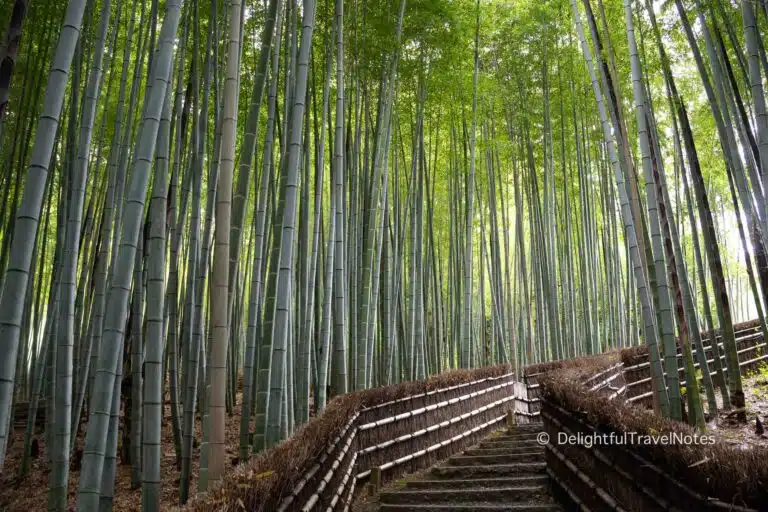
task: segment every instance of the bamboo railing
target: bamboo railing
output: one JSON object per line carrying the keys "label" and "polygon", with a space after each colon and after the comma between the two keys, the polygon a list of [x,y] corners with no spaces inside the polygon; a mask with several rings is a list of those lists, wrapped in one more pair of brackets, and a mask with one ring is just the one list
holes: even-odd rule
{"label": "bamboo railing", "polygon": [[278,507],[278,511],[322,511],[349,510],[356,489],[366,482],[374,491],[385,481],[396,478],[403,473],[424,468],[476,442],[505,420],[516,398],[514,391],[514,374],[508,373],[414,395],[363,409],[353,416],[330,446],[323,450],[315,463]]}
{"label": "bamboo railing", "polygon": [[[751,322],[742,327],[736,326],[736,341],[740,372],[743,374],[758,367],[761,363],[768,360],[768,353],[765,340],[758,324]],[[651,388],[650,366],[646,356],[646,361],[632,365],[623,367],[627,385],[627,402],[641,404],[647,407],[652,407],[653,392]],[[710,373],[715,378],[717,371],[714,365],[714,353],[711,338],[704,341],[704,348]],[[677,362],[681,385],[685,385],[685,379],[682,355],[678,347]],[[717,336],[715,340],[721,340],[717,344],[719,356],[725,366],[725,356],[721,338]],[[700,367],[694,347],[693,351],[694,366],[698,371]],[[727,368],[723,371],[727,373]]]}

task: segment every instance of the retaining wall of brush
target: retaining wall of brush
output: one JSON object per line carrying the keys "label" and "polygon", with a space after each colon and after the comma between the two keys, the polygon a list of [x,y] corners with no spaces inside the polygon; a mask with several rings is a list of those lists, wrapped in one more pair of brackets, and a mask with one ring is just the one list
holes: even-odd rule
{"label": "retaining wall of brush", "polygon": [[509,367],[503,365],[475,370],[458,370],[421,380],[347,394],[332,400],[323,413],[303,426],[290,438],[235,469],[225,477],[221,484],[193,502],[189,508],[196,511],[273,511],[348,510],[356,491],[369,482],[375,487],[402,474],[427,467],[475,443],[502,424],[510,411],[514,409],[514,376]]}
{"label": "retaining wall of brush", "polygon": [[567,367],[585,369],[582,384],[593,391],[606,394],[612,398],[625,395],[627,390],[624,374],[623,364],[616,356],[611,356],[615,361],[611,364],[606,365],[603,355],[589,356],[571,360],[563,360],[529,365],[523,368],[523,381],[515,383],[516,406],[515,413],[517,424],[541,421],[541,410],[542,406],[540,378],[544,377],[548,372]]}
{"label": "retaining wall of brush", "polygon": [[[653,394],[651,386],[649,356],[647,344],[622,350],[621,355],[627,387],[627,400],[650,409],[653,405]],[[768,360],[768,350],[766,350],[766,341],[763,337],[758,320],[752,320],[734,326],[735,330],[740,370],[742,374],[755,369],[762,363]],[[714,365],[715,357],[712,347],[712,331],[702,334],[704,347],[709,369],[714,380],[717,373]],[[718,348],[718,353],[724,367],[726,363],[720,329],[717,329],[714,333]],[[685,385],[684,364],[681,354],[681,350],[678,346],[677,362],[681,385]],[[695,349],[693,349],[695,368],[700,369]],[[723,371],[727,373],[727,368]]]}
{"label": "retaining wall of brush", "polygon": [[[742,449],[700,437],[697,444],[685,443],[696,436],[695,430],[685,424],[664,419],[625,400],[626,385],[622,384],[620,356],[617,351],[599,356],[569,361],[539,376],[544,431],[551,436],[546,455],[547,469],[559,498],[576,510],[609,511],[687,510],[694,511],[749,511],[764,510],[768,501],[768,448]],[[674,443],[644,444],[633,440],[632,435],[674,438]],[[581,436],[575,443],[572,436]]]}

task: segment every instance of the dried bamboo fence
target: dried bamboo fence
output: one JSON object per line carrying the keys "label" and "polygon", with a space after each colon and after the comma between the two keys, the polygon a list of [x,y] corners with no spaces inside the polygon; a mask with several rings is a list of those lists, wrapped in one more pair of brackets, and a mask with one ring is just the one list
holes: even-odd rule
{"label": "dried bamboo fence", "polygon": [[[627,397],[631,384],[625,381],[625,369],[616,351],[599,356],[576,359],[549,369],[532,369],[539,377],[542,427],[549,436],[546,453],[547,470],[559,500],[575,510],[644,512],[650,510],[702,511],[763,511],[768,500],[768,448],[744,450],[710,438],[701,437],[688,425],[664,419],[636,406]],[[645,439],[668,440],[646,444]]]}
{"label": "dried bamboo fence", "polygon": [[375,490],[385,482],[397,478],[404,473],[423,469],[474,444],[502,425],[516,408],[515,377],[507,365],[473,370],[460,370],[416,381],[344,395],[331,402],[324,413],[310,421],[292,437],[227,475],[221,485],[191,504],[190,509],[200,511],[225,510],[274,511],[348,511],[356,494],[366,485]]}
{"label": "dried bamboo fence", "polygon": [[[641,405],[647,408],[652,408],[653,392],[651,388],[650,365],[648,359],[647,345],[642,346],[622,351],[625,378],[627,382],[627,401]],[[766,343],[757,320],[735,325],[736,333],[736,340],[740,370],[742,374],[754,369],[764,362],[768,360],[768,352],[766,348]],[[717,372],[714,363],[715,359],[711,339],[711,333],[705,333],[704,348],[710,372],[714,380]],[[679,347],[677,359],[681,385],[685,385],[684,364]],[[716,332],[715,340],[717,341],[718,353],[724,367],[726,364],[721,335]],[[693,349],[695,368],[700,368],[696,354],[696,349]]]}
{"label": "dried bamboo fence", "polygon": [[375,487],[402,474],[426,467],[476,442],[505,420],[515,398],[513,392],[514,374],[508,373],[497,377],[490,377],[423,393],[362,409],[347,424],[344,429],[297,485],[293,492],[282,501],[277,511],[348,510],[356,489],[368,482]]}

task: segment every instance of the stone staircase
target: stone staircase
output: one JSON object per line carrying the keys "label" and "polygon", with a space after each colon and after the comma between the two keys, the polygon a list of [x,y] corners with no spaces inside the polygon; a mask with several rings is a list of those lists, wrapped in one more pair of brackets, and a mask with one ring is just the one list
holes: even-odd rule
{"label": "stone staircase", "polygon": [[536,436],[541,430],[541,424],[532,424],[512,427],[495,433],[475,447],[467,450],[461,455],[455,456],[426,473],[407,479],[403,487],[383,489],[379,496],[379,512],[407,511],[422,512],[487,511],[562,511],[551,496],[545,461],[545,449],[537,443]]}

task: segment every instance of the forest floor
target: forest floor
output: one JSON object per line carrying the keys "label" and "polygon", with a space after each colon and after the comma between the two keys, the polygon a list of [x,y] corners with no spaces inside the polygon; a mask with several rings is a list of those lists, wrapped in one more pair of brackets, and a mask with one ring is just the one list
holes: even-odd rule
{"label": "forest floor", "polygon": [[[47,498],[50,469],[45,459],[44,438],[41,427],[36,433],[40,449],[38,458],[30,461],[30,471],[26,478],[20,481],[17,477],[21,465],[25,427],[15,428],[13,444],[9,448],[3,473],[0,477],[0,512],[34,512],[47,510]],[[172,510],[178,506],[180,472],[176,468],[173,435],[170,417],[170,409],[167,405],[163,422],[161,466],[161,510]],[[131,489],[131,466],[120,464],[118,447],[117,475],[114,493],[113,510],[117,512],[138,511],[141,507],[141,488]],[[226,451],[230,464],[237,458],[239,447],[240,408],[235,406],[235,414],[226,416]],[[196,493],[200,459],[199,446],[193,448],[190,491],[191,497]],[[80,471],[70,471],[69,490],[69,508],[74,511]],[[77,440],[79,448],[83,446],[84,437],[82,430]],[[202,430],[199,416],[196,422],[197,437]],[[237,393],[237,403],[241,403],[241,393]]]}
{"label": "forest floor", "polygon": [[[749,449],[756,446],[768,446],[768,364],[744,377],[743,384],[747,413],[747,425],[736,422],[728,412],[720,412],[716,421],[710,421],[707,426],[709,431],[726,443],[739,446],[743,449]],[[765,430],[763,435],[756,435],[756,417],[759,417]],[[703,394],[701,399],[705,400]],[[717,397],[721,398],[718,392]]]}

